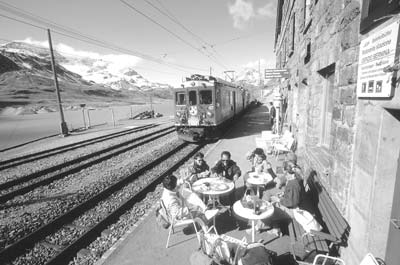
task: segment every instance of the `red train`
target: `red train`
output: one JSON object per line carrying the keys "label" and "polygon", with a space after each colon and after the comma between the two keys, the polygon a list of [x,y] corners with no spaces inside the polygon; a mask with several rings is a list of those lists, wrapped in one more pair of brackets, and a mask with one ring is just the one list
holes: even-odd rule
{"label": "red train", "polygon": [[175,127],[180,138],[192,142],[196,142],[204,140],[210,140],[218,138],[221,134],[223,128],[237,116],[241,114],[250,104],[250,95],[249,91],[241,86],[210,76],[197,75],[197,74],[185,79],[180,88],[174,89],[175,107]]}

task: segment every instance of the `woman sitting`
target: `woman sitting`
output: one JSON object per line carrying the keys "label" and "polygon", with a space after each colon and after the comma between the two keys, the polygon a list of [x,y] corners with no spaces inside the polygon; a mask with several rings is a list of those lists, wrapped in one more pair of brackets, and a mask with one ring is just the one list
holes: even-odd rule
{"label": "woman sitting", "polygon": [[[267,159],[266,155],[263,150],[264,149],[258,148],[255,149],[255,150],[250,153],[248,153],[246,157],[251,163],[251,172],[253,172],[258,175],[265,175],[262,173],[269,174],[272,179],[270,180],[274,180],[276,179],[276,175],[272,168],[271,164],[267,161]],[[247,182],[248,177],[249,179],[249,174],[247,174],[244,178],[245,183],[247,188],[254,188],[254,186]]]}

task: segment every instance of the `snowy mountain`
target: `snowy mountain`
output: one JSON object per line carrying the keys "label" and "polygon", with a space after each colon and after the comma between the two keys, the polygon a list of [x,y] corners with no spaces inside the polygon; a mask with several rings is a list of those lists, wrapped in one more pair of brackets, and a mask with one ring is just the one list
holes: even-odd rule
{"label": "snowy mountain", "polygon": [[245,83],[253,85],[258,86],[260,81],[260,76],[258,70],[251,68],[245,68],[243,71],[239,72],[236,78],[236,81]]}
{"label": "snowy mountain", "polygon": [[[61,54],[55,51],[54,53],[56,62],[62,67],[71,72],[79,75],[84,81],[102,85],[109,87],[115,90],[125,90],[144,91],[152,89],[161,89],[170,88],[170,86],[166,84],[162,84],[151,82],[146,79],[134,70],[132,66],[125,62],[122,66],[118,64],[108,56],[81,56],[65,53]],[[7,57],[36,57],[45,60],[49,60],[49,52],[48,48],[40,47],[21,42],[13,42],[0,46],[0,52],[7,55]],[[31,69],[36,67],[27,62],[20,67]]]}

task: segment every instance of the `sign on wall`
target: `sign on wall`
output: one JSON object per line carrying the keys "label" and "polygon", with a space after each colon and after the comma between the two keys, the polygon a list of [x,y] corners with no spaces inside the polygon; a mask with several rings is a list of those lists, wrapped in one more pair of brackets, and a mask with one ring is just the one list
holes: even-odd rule
{"label": "sign on wall", "polygon": [[289,77],[289,73],[287,69],[265,69],[265,79],[283,78],[287,78]]}
{"label": "sign on wall", "polygon": [[357,86],[357,97],[377,97],[381,98],[386,97],[391,97],[393,94],[392,80],[394,71],[384,71],[384,69],[390,66],[393,66],[395,61],[396,49],[398,41],[399,21],[397,21],[378,31],[361,41],[359,55],[358,77]]}

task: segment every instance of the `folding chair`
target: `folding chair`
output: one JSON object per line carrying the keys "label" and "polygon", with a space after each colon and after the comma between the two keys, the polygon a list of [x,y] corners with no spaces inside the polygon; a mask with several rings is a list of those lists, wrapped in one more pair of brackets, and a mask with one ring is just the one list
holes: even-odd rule
{"label": "folding chair", "polygon": [[345,262],[341,259],[336,257],[332,257],[327,255],[317,254],[319,255],[316,255],[312,264],[313,265],[324,265],[328,263],[326,262],[331,261],[327,264],[333,265],[345,265]]}
{"label": "folding chair", "polygon": [[291,137],[287,139],[282,139],[278,142],[273,143],[273,153],[275,153],[275,157],[277,158],[280,153],[286,153],[292,151],[293,151],[293,146],[295,143],[295,139],[292,137]]}
{"label": "folding chair", "polygon": [[382,259],[376,258],[370,253],[367,253],[366,255],[361,262],[360,265],[385,265],[385,263]]}
{"label": "folding chair", "polygon": [[169,243],[171,235],[172,234],[174,234],[174,228],[180,227],[182,226],[186,226],[192,223],[195,229],[197,239],[199,240],[199,238],[197,228],[194,220],[190,213],[191,218],[184,219],[180,220],[176,220],[178,219],[172,217],[166,207],[163,201],[161,199],[161,204],[167,215],[168,219],[170,223],[169,231],[167,240],[166,247],[167,248],[169,247]]}

